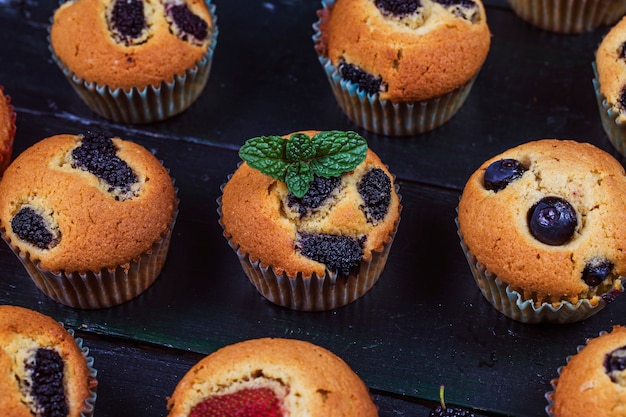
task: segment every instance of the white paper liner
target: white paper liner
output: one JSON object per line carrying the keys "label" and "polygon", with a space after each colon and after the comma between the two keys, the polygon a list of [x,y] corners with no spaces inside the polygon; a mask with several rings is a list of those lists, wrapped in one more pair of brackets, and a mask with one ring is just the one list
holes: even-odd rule
{"label": "white paper liner", "polygon": [[64,271],[56,272],[42,268],[39,261],[31,259],[29,252],[21,252],[17,247],[13,246],[4,229],[0,229],[0,235],[20,260],[35,284],[44,294],[56,301],[70,307],[85,309],[95,309],[115,306],[135,298],[146,290],[153,284],[163,267],[166,260],[172,233],[178,213],[178,200],[176,197],[171,223],[168,228],[161,236],[160,240],[154,243],[150,249],[142,254],[136,259],[130,261],[128,269],[119,266],[112,270],[105,268],[99,271],[75,272],[68,272]]}
{"label": "white paper liner", "polygon": [[595,62],[593,62],[592,65],[594,76],[592,81],[603,128],[610,142],[621,155],[626,155],[626,123],[617,119],[620,115],[619,111],[611,104],[607,100],[600,90],[600,85]]}
{"label": "white paper liner", "polygon": [[609,304],[602,298],[595,306],[588,299],[581,299],[575,304],[567,301],[563,301],[555,306],[551,303],[543,303],[537,307],[532,299],[523,299],[522,294],[512,289],[510,285],[500,280],[498,276],[487,270],[485,266],[478,262],[475,256],[471,253],[460,232],[458,218],[455,220],[460,243],[476,283],[484,296],[491,305],[507,317],[520,322],[531,324],[544,323],[563,324],[581,321],[597,313]]}
{"label": "white paper liner", "polygon": [[[270,265],[263,265],[260,260],[254,260],[248,254],[241,251],[239,247],[226,232],[222,219],[222,200],[221,195],[217,200],[218,207],[219,223],[223,230],[223,234],[229,245],[235,252],[246,275],[251,282],[262,296],[272,303],[295,310],[306,311],[325,311],[335,309],[351,303],[366,294],[377,282],[385,266],[400,220],[400,212],[396,222],[394,230],[384,243],[380,251],[372,251],[370,260],[362,260],[357,274],[351,272],[347,277],[327,270],[324,276],[319,277],[316,273],[308,277],[299,272],[296,277],[289,277],[284,273],[278,275]],[[396,184],[396,193],[400,201],[399,188]],[[220,188],[223,192],[224,183]]]}
{"label": "white paper liner", "polygon": [[544,30],[565,34],[570,34],[590,32],[602,25],[608,25],[617,21],[626,11],[624,5],[615,5],[617,0],[507,0],[517,16],[529,23]]}
{"label": "white paper liner", "polygon": [[142,124],[163,120],[183,112],[200,96],[206,86],[209,76],[218,35],[217,17],[215,13],[215,5],[211,4],[211,0],[205,0],[213,21],[213,29],[209,34],[209,41],[206,52],[202,59],[191,68],[185,71],[183,75],[175,75],[171,81],[164,81],[158,86],[149,85],[141,89],[134,87],[127,91],[122,88],[112,89],[105,85],[99,85],[76,76],[56,55],[49,40],[49,50],[53,59],[62,71],[76,92],[91,110],[106,118],[119,123]]}
{"label": "white paper liner", "polygon": [[[81,413],[81,417],[92,417],[94,413],[97,396],[97,388],[98,384],[97,377],[97,371],[94,367],[94,358],[89,355],[89,350],[83,343],[83,339],[75,336],[75,333],[73,329],[65,329],[74,339],[77,345],[81,351],[86,362],[88,370],[89,385],[89,395],[85,400],[85,404],[84,409]],[[64,327],[63,323],[60,324]]]}

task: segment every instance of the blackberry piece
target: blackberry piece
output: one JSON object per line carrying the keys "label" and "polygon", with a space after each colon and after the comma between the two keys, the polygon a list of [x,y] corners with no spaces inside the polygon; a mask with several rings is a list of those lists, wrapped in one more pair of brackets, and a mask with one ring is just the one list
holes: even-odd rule
{"label": "blackberry piece", "polygon": [[538,240],[549,245],[555,246],[567,243],[572,237],[577,225],[576,212],[569,202],[559,197],[544,197],[529,210],[528,219],[529,228],[532,235]]}
{"label": "blackberry piece", "polygon": [[293,194],[289,194],[288,201],[288,207],[292,208],[296,207],[302,218],[305,215],[310,211],[320,207],[339,186],[341,182],[341,177],[336,177],[326,178],[318,176],[314,176],[314,180],[311,184],[309,189],[305,195],[301,198],[297,198]]}
{"label": "blackberry piece", "polygon": [[147,26],[145,17],[143,0],[115,0],[110,16],[110,22],[111,30],[114,34],[117,41],[128,45],[133,44],[133,40],[141,37],[142,33]]}
{"label": "blackberry piece", "polygon": [[605,372],[610,378],[614,383],[618,383],[620,380],[624,381],[624,377],[619,375],[626,369],[626,346],[623,346],[609,353],[605,356],[604,363]]}
{"label": "blackberry piece", "polygon": [[486,168],[483,179],[483,184],[486,189],[497,192],[507,187],[511,183],[522,176],[527,170],[520,162],[514,159],[502,159],[493,162]]}
{"label": "blackberry piece", "polygon": [[383,84],[382,77],[377,77],[364,71],[360,68],[352,64],[346,63],[345,61],[341,61],[338,66],[338,69],[344,79],[356,84],[368,94],[376,94],[381,91]]}
{"label": "blackberry piece", "polygon": [[457,17],[465,19],[474,23],[478,20],[479,14],[479,7],[477,3],[473,0],[433,0],[437,3],[441,5],[454,15]]}
{"label": "blackberry piece", "polygon": [[58,244],[60,237],[50,229],[47,223],[44,219],[41,214],[37,213],[33,208],[25,206],[18,211],[11,220],[11,227],[13,231],[20,239],[30,243],[35,246],[41,249],[50,249]]}
{"label": "blackberry piece", "polygon": [[618,55],[620,59],[626,60],[626,42],[623,42],[619,49]]}
{"label": "blackberry piece", "polygon": [[391,15],[397,17],[403,17],[415,13],[422,5],[421,0],[375,0],[375,4],[378,9],[385,15]]}
{"label": "blackberry piece", "polygon": [[391,199],[391,180],[383,170],[379,168],[373,168],[366,172],[359,182],[357,186],[358,191],[365,203],[365,205],[362,209],[370,223],[378,222],[386,216]]}
{"label": "blackberry piece", "polygon": [[621,91],[618,98],[618,107],[623,111],[625,111],[626,109],[626,86],[624,86]]}
{"label": "blackberry piece", "polygon": [[591,287],[595,287],[601,284],[610,274],[613,268],[613,264],[609,261],[605,259],[593,259],[587,263],[583,271],[582,278],[585,283]]}
{"label": "blackberry piece", "polygon": [[89,132],[83,138],[80,145],[72,151],[72,160],[75,168],[81,169],[89,172],[95,175],[109,186],[108,191],[115,195],[116,199],[120,199],[120,197],[129,197],[131,193],[131,186],[139,181],[137,177],[128,165],[116,155],[117,151],[111,139],[103,135]]}
{"label": "blackberry piece", "polygon": [[26,360],[26,368],[30,375],[30,385],[28,389],[31,395],[34,399],[34,407],[37,411],[36,415],[43,417],[67,417],[69,411],[65,395],[65,389],[63,384],[64,366],[62,358],[55,350],[48,348],[38,348],[32,358]]}
{"label": "blackberry piece", "polygon": [[474,413],[466,409],[458,407],[452,407],[446,406],[444,399],[444,387],[442,384],[439,391],[440,395],[440,405],[432,409],[429,414],[429,417],[476,417]]}
{"label": "blackberry piece", "polygon": [[165,8],[167,13],[177,30],[173,30],[181,39],[191,41],[190,36],[198,42],[203,42],[208,36],[208,23],[192,12],[186,4],[171,4]]}
{"label": "blackberry piece", "polygon": [[363,256],[363,244],[365,238],[359,239],[355,239],[348,236],[308,233],[301,233],[296,243],[296,248],[304,256],[321,263],[325,264],[329,270],[336,270],[341,274],[345,276],[349,275],[351,269],[358,267]]}

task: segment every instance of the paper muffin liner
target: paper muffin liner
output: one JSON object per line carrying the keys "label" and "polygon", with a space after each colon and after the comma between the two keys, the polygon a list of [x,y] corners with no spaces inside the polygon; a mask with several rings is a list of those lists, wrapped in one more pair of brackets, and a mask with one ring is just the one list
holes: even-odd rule
{"label": "paper muffin liner", "polygon": [[601,93],[596,64],[593,61],[592,65],[594,74],[593,82],[594,90],[599,109],[602,126],[610,142],[617,150],[621,154],[626,156],[626,122],[617,119],[620,114],[618,109],[608,102],[605,96]]}
{"label": "paper muffin liner", "polygon": [[12,154],[14,137],[16,132],[16,114],[13,106],[11,103],[11,96],[4,94],[4,87],[0,84],[0,91],[5,98],[8,108],[11,126],[9,126],[7,143],[6,141],[5,146],[4,152],[1,152],[3,147],[0,147],[0,178],[10,163]]}
{"label": "paper muffin liner", "polygon": [[[261,295],[272,303],[295,310],[306,311],[323,311],[332,310],[346,305],[362,297],[376,284],[385,266],[400,220],[401,209],[393,231],[379,251],[372,251],[370,259],[361,261],[358,273],[351,272],[347,277],[328,270],[321,277],[316,274],[306,275],[299,273],[294,277],[288,277],[286,273],[278,274],[271,265],[264,265],[261,261],[251,258],[249,254],[243,252],[226,231],[222,219],[222,200],[221,195],[217,200],[218,207],[219,223],[223,230],[223,235],[237,256],[245,274]],[[396,184],[396,193],[400,201],[399,188]],[[220,188],[223,192],[224,183]]]}
{"label": "paper muffin liner", "polygon": [[178,199],[176,199],[171,222],[166,231],[162,234],[160,239],[148,250],[129,262],[128,267],[121,265],[113,269],[104,268],[99,271],[73,272],[62,271],[56,272],[42,268],[39,261],[31,258],[30,253],[22,251],[11,243],[4,228],[0,228],[0,235],[20,260],[35,284],[42,292],[54,300],[69,307],[85,309],[94,309],[110,307],[121,304],[138,296],[152,285],[160,273],[166,260],[172,233],[178,213]]}
{"label": "paper muffin liner", "polygon": [[590,317],[606,307],[608,302],[603,298],[595,305],[586,299],[580,299],[576,304],[566,301],[558,303],[549,303],[545,302],[537,306],[533,299],[524,299],[523,294],[515,290],[508,284],[499,279],[497,275],[487,270],[486,266],[480,263],[467,246],[459,229],[458,217],[455,221],[461,247],[466,258],[476,283],[484,296],[491,305],[504,315],[519,322],[531,324],[544,323],[562,324],[578,322]]}
{"label": "paper muffin liner", "polygon": [[595,0],[507,0],[516,15],[525,21],[543,30],[564,34],[570,34],[590,32],[602,25],[609,25],[616,22],[626,11],[624,5],[619,5],[617,1]]}
{"label": "paper muffin liner", "polygon": [[[452,118],[463,105],[477,77],[478,73],[462,86],[446,94],[428,100],[407,102],[396,102],[381,99],[379,94],[371,94],[366,92],[356,84],[343,78],[337,66],[333,65],[330,59],[322,54],[318,54],[318,59],[327,77],[334,95],[339,106],[349,119],[358,126],[375,133],[388,136],[408,136],[421,134],[437,128]],[[322,40],[321,17],[313,26],[315,33],[313,37],[314,44],[318,45]],[[325,9],[334,5],[335,0],[323,0],[322,5]],[[323,14],[318,10],[318,17]]]}
{"label": "paper muffin liner", "polygon": [[127,91],[122,88],[111,89],[106,85],[99,85],[81,78],[73,72],[58,58],[53,49],[48,36],[49,50],[54,60],[81,99],[85,102],[91,110],[106,118],[118,123],[143,124],[167,119],[184,111],[200,96],[206,86],[209,76],[218,34],[217,18],[215,12],[215,5],[211,4],[210,0],[205,0],[213,20],[214,26],[213,30],[209,35],[209,41],[206,52],[200,61],[180,75],[176,74],[171,81],[163,81],[157,86],[149,85],[143,88],[134,87]]}
{"label": "paper muffin liner", "polygon": [[[97,376],[97,371],[94,367],[94,358],[90,356],[88,347],[84,346],[82,338],[76,337],[73,329],[65,329],[74,339],[78,347],[81,351],[86,363],[88,371],[88,379],[89,394],[85,401],[84,408],[80,415],[82,417],[92,417],[94,413],[95,405],[97,398],[97,389],[98,385]],[[59,323],[64,327],[65,327],[63,323]]]}

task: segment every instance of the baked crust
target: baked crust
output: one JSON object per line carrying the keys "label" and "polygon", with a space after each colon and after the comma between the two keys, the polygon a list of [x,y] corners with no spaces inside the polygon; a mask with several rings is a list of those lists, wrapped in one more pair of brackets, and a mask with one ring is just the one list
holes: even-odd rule
{"label": "baked crust", "polygon": [[428,6],[429,13],[422,25],[415,28],[408,27],[394,18],[383,15],[372,0],[337,0],[328,13],[320,12],[321,44],[318,48],[336,66],[344,59],[348,62],[375,76],[381,76],[388,89],[380,93],[381,99],[402,102],[420,101],[440,96],[452,91],[465,84],[478,73],[486,58],[490,47],[490,34],[483,5],[480,0],[476,1],[480,9],[477,23],[455,16],[438,3],[424,1]]}
{"label": "baked crust", "polygon": [[623,384],[613,382],[605,371],[604,362],[606,356],[615,350],[626,346],[626,328],[615,325],[610,333],[605,333],[590,340],[579,352],[575,354],[561,370],[553,395],[554,403],[551,414],[555,417],[584,417],[592,415],[607,417],[618,417],[624,415],[626,403],[626,391]]}
{"label": "baked crust", "polygon": [[340,358],[328,350],[308,342],[293,339],[271,338],[262,338],[243,341],[222,348],[204,358],[191,368],[178,384],[173,394],[168,400],[169,417],[187,417],[194,406],[210,396],[228,391],[229,387],[244,382],[244,386],[253,387],[263,387],[274,382],[286,387],[288,392],[282,403],[287,407],[289,416],[334,417],[347,416],[376,417],[378,413],[366,386],[354,371]]}
{"label": "baked crust", "polygon": [[[275,272],[280,275],[284,272],[290,277],[295,277],[300,271],[305,277],[315,273],[319,278],[325,274],[326,266],[302,255],[296,251],[295,244],[299,225],[284,212],[283,201],[289,195],[285,184],[250,167],[244,162],[238,168],[224,187],[222,197],[222,220],[226,235],[238,246],[241,252],[249,254],[253,260],[260,260],[264,266],[272,266]],[[365,161],[352,171],[342,177],[348,191],[323,220],[314,224],[310,222],[305,230],[314,233],[339,234],[354,237],[367,236],[363,250],[363,259],[370,259],[372,251],[381,250],[384,244],[392,237],[399,219],[400,203],[396,193],[392,175],[376,154],[369,149]],[[355,182],[362,177],[363,173],[373,167],[381,168],[392,181],[391,190],[391,199],[387,215],[375,225],[368,223],[359,206],[364,203],[356,191]],[[317,133],[309,131],[304,133],[311,134]]]}
{"label": "baked crust", "polygon": [[69,412],[68,417],[81,417],[81,411],[86,409],[85,401],[90,395],[90,385],[96,382],[90,381],[89,370],[84,356],[74,339],[60,324],[53,319],[35,311],[16,306],[0,305],[0,409],[3,415],[9,417],[32,417],[30,410],[23,402],[22,397],[16,377],[24,378],[17,363],[24,353],[20,351],[35,348],[52,348],[62,357],[64,365],[64,383]]}
{"label": "baked crust", "polygon": [[[520,145],[490,159],[471,175],[464,189],[459,205],[458,217],[460,232],[471,253],[491,272],[528,298],[551,301],[566,300],[576,303],[579,298],[592,298],[598,295],[590,293],[590,288],[581,278],[587,261],[594,258],[604,258],[613,262],[615,275],[626,276],[626,213],[623,209],[626,199],[626,176],[623,167],[609,154],[590,144],[554,139],[545,139]],[[540,242],[531,235],[527,223],[528,210],[544,196],[558,196],[568,201],[577,210],[578,226],[573,238],[565,245],[551,246]],[[484,172],[493,161],[512,157],[529,169],[523,176],[496,193],[483,187]]]}
{"label": "baked crust", "polygon": [[[209,37],[200,45],[182,40],[170,32],[162,2],[149,0],[144,3],[152,7],[150,38],[142,44],[128,46],[115,42],[107,26],[106,11],[112,0],[70,0],[63,4],[55,11],[50,31],[50,42],[55,54],[77,76],[89,82],[114,89],[119,88],[129,90],[133,87],[142,89],[149,85],[157,87],[160,83],[171,81],[176,74],[181,75],[202,59],[208,48]],[[201,17],[208,25],[209,33],[215,27],[212,17],[204,0],[186,0],[187,5],[193,13]]]}
{"label": "baked crust", "polygon": [[[174,214],[175,192],[171,177],[160,161],[145,148],[135,143],[117,138],[112,139],[118,151],[116,155],[127,163],[139,179],[140,189],[138,196],[124,200],[116,200],[103,186],[96,176],[88,172],[73,168],[64,158],[78,145],[83,136],[62,134],[44,139],[26,150],[16,158],[6,171],[0,183],[0,224],[11,244],[23,252],[28,252],[33,260],[40,260],[42,268],[53,271],[80,272],[125,266],[152,246],[170,226]],[[11,220],[21,207],[27,203],[53,212],[52,217],[59,228],[61,235],[60,243],[50,249],[41,249],[17,237],[10,225]]]}
{"label": "baked crust", "polygon": [[13,106],[11,104],[10,96],[4,94],[3,86],[0,86],[0,177],[10,162],[12,154],[13,144],[16,128],[15,122],[16,116]]}

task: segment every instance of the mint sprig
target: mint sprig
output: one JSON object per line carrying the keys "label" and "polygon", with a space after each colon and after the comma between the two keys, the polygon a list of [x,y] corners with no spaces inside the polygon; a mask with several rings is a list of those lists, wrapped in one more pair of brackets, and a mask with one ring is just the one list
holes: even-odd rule
{"label": "mint sprig", "polygon": [[315,175],[327,178],[339,176],[345,172],[352,170],[365,159],[368,147],[365,139],[354,131],[322,131],[311,137],[302,133],[292,134],[289,139],[278,136],[262,136],[249,139],[239,150],[239,156],[251,167],[273,178],[285,182],[290,192],[298,198],[302,198],[309,189]]}

